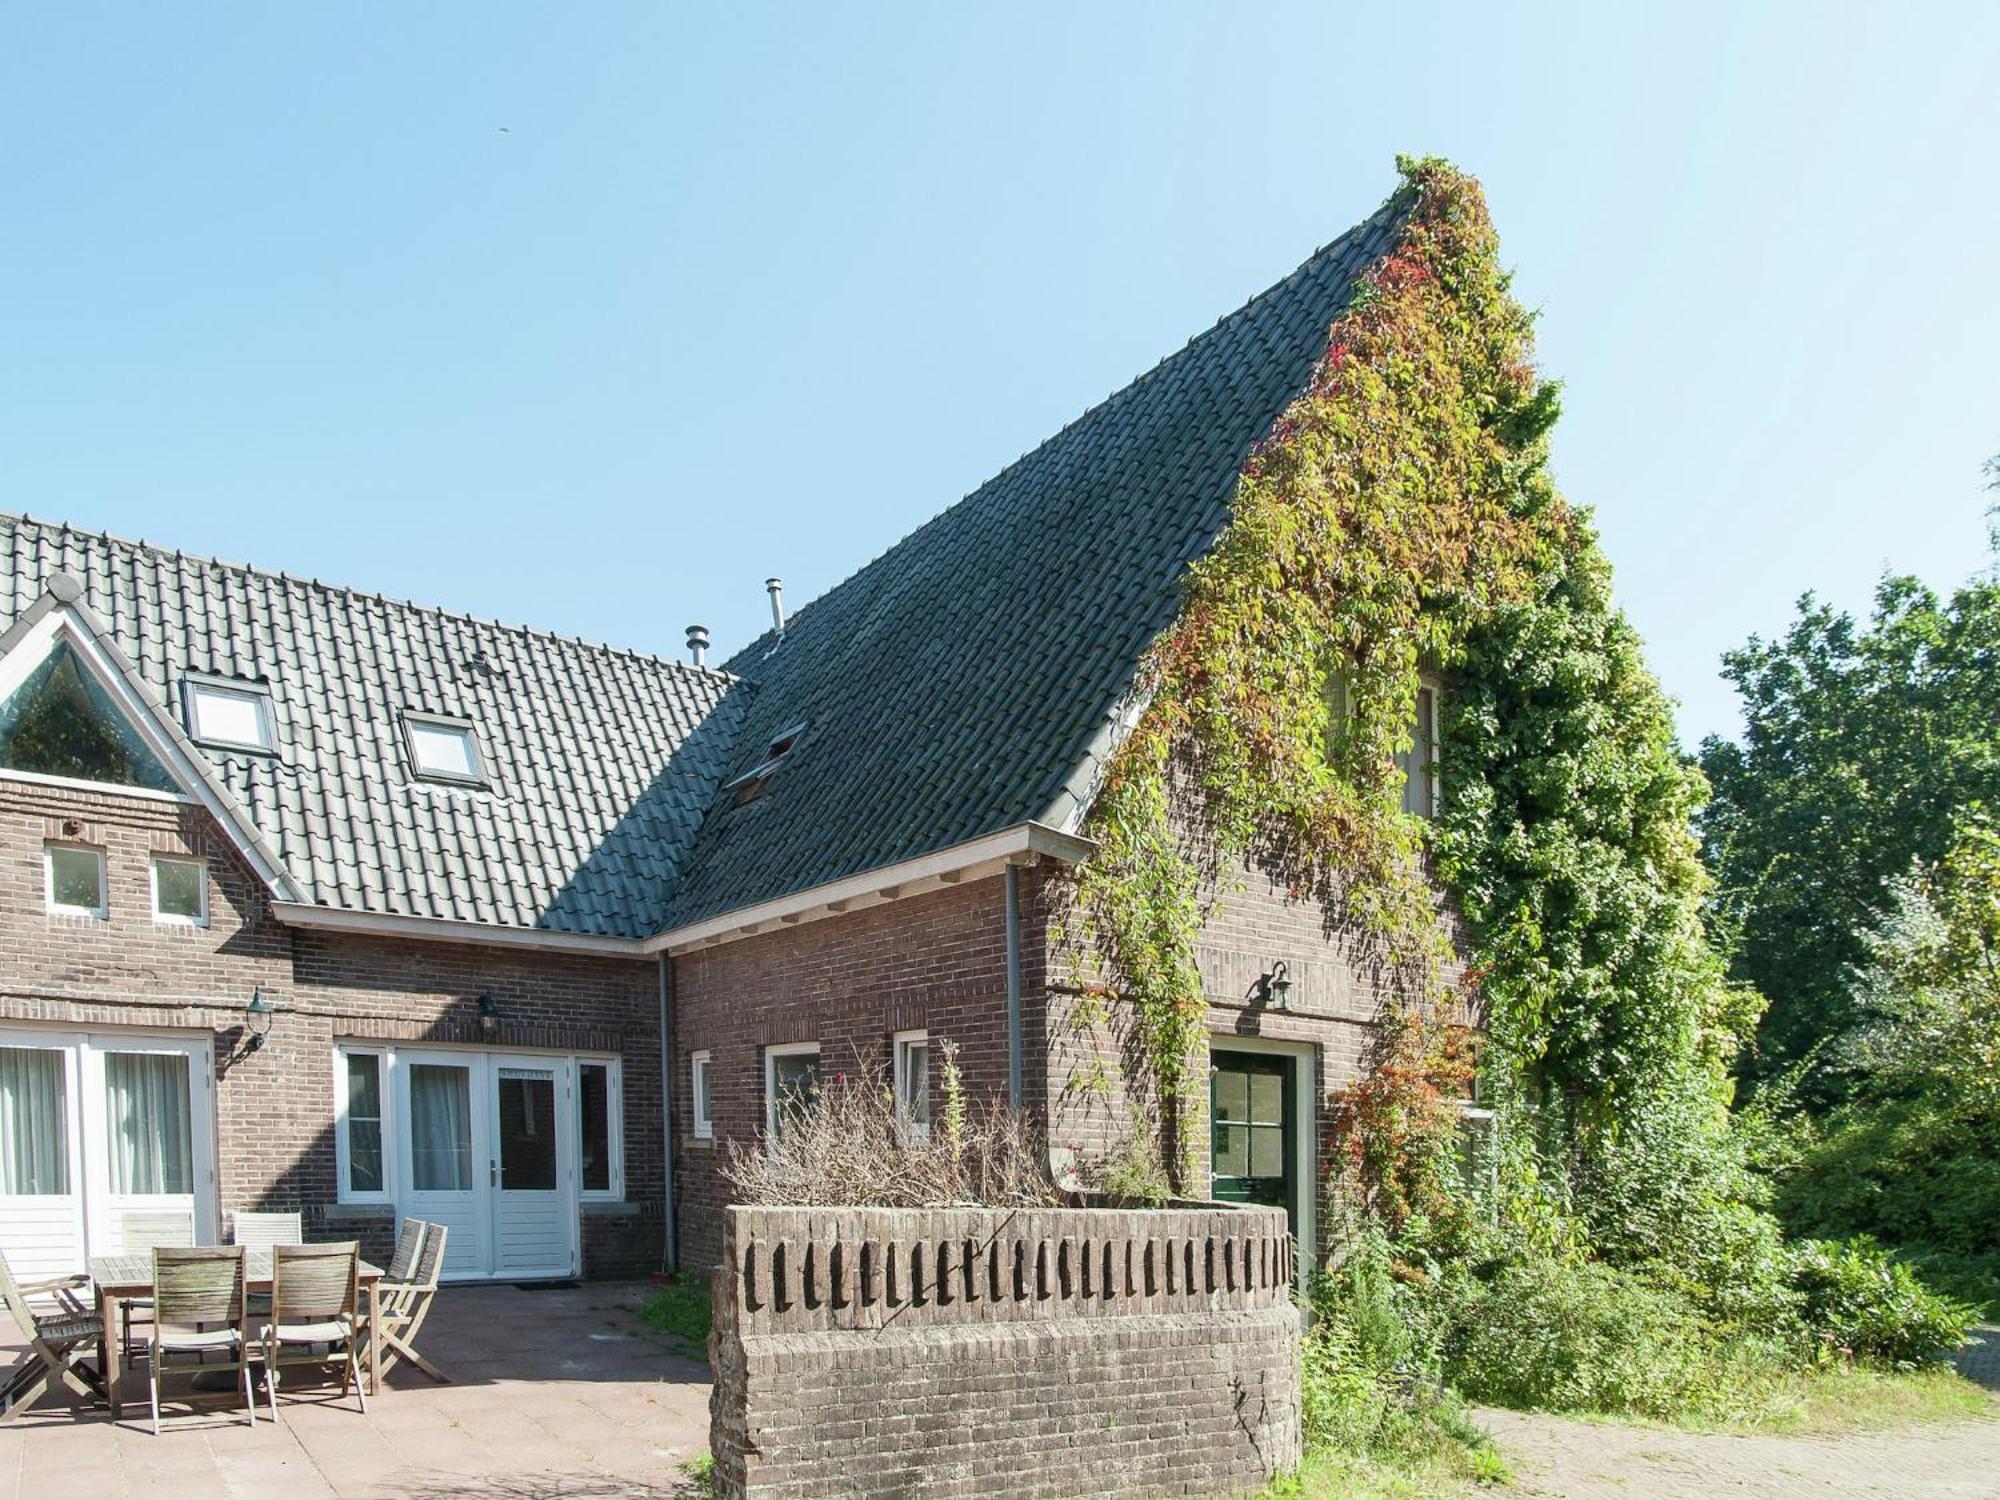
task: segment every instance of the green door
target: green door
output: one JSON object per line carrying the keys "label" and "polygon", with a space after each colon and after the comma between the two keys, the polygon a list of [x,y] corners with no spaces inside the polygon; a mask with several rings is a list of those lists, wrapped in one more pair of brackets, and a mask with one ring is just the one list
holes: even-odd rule
{"label": "green door", "polygon": [[1211,1193],[1217,1200],[1284,1206],[1290,1219],[1295,1212],[1293,1165],[1295,1160],[1293,1060],[1287,1057],[1215,1050],[1211,1057]]}

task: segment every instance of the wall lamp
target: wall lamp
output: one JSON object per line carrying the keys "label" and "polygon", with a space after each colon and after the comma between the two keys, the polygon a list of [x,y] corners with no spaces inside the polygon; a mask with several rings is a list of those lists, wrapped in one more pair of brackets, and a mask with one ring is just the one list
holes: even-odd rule
{"label": "wall lamp", "polygon": [[490,1035],[497,1030],[501,1017],[499,1006],[490,993],[481,993],[477,1000],[477,1014],[481,1031]]}
{"label": "wall lamp", "polygon": [[263,1046],[270,1030],[275,1014],[273,1006],[263,995],[260,987],[255,987],[245,1010],[246,1052],[255,1052]]}
{"label": "wall lamp", "polygon": [[1292,986],[1287,964],[1283,959],[1273,963],[1271,970],[1260,976],[1252,995],[1260,1003],[1281,1010],[1289,1010],[1289,998]]}

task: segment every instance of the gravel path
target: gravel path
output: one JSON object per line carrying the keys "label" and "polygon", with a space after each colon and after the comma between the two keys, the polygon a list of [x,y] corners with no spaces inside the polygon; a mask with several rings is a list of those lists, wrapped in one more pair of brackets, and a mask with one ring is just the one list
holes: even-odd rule
{"label": "gravel path", "polygon": [[1940,1500],[1992,1500],[2000,1495],[2000,1402],[1994,1419],[1887,1432],[1835,1436],[1726,1436],[1694,1434],[1492,1410],[1478,1414],[1516,1470],[1516,1484],[1501,1494],[1539,1500],[1707,1500],[1809,1500],[1851,1497]]}

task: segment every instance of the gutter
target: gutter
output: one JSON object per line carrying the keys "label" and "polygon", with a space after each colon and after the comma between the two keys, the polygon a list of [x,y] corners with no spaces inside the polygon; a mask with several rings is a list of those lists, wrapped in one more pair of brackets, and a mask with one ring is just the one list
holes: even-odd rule
{"label": "gutter", "polygon": [[1018,900],[1018,866],[1010,863],[1005,870],[1004,882],[1005,896],[1006,989],[1010,1106],[1018,1112],[1022,1109],[1024,1095],[1023,1076],[1023,1037],[1021,981],[1021,939]]}
{"label": "gutter", "polygon": [[661,1069],[664,1208],[663,1270],[670,1274],[678,1269],[676,1210],[674,1184],[674,1142],[672,1088],[673,1062],[672,1055],[671,958],[663,952],[658,958],[659,980],[659,1012]]}
{"label": "gutter", "polygon": [[270,905],[276,920],[295,928],[353,934],[418,939],[427,941],[583,954],[642,960],[653,952],[640,940],[453,919],[402,916],[280,900]]}
{"label": "gutter", "polygon": [[646,951],[676,953],[832,915],[914,893],[912,888],[922,883],[934,888],[1001,872],[1004,865],[1037,854],[1075,864],[1095,851],[1094,842],[1031,820],[966,842],[668,930],[644,941]]}

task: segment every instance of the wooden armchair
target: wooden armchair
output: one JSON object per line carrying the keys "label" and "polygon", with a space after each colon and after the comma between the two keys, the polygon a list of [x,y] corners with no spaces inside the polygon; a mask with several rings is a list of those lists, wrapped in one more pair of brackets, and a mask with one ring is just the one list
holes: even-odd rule
{"label": "wooden armchair", "polygon": [[[103,1351],[105,1331],[97,1315],[87,1310],[77,1293],[87,1283],[84,1277],[62,1277],[22,1284],[16,1281],[4,1256],[0,1254],[0,1301],[18,1326],[26,1344],[11,1366],[0,1374],[0,1423],[13,1418],[35,1401],[53,1382],[66,1386],[87,1398],[105,1396],[101,1369],[86,1363],[84,1355],[90,1344]],[[41,1310],[34,1306],[36,1297],[45,1301]]]}

